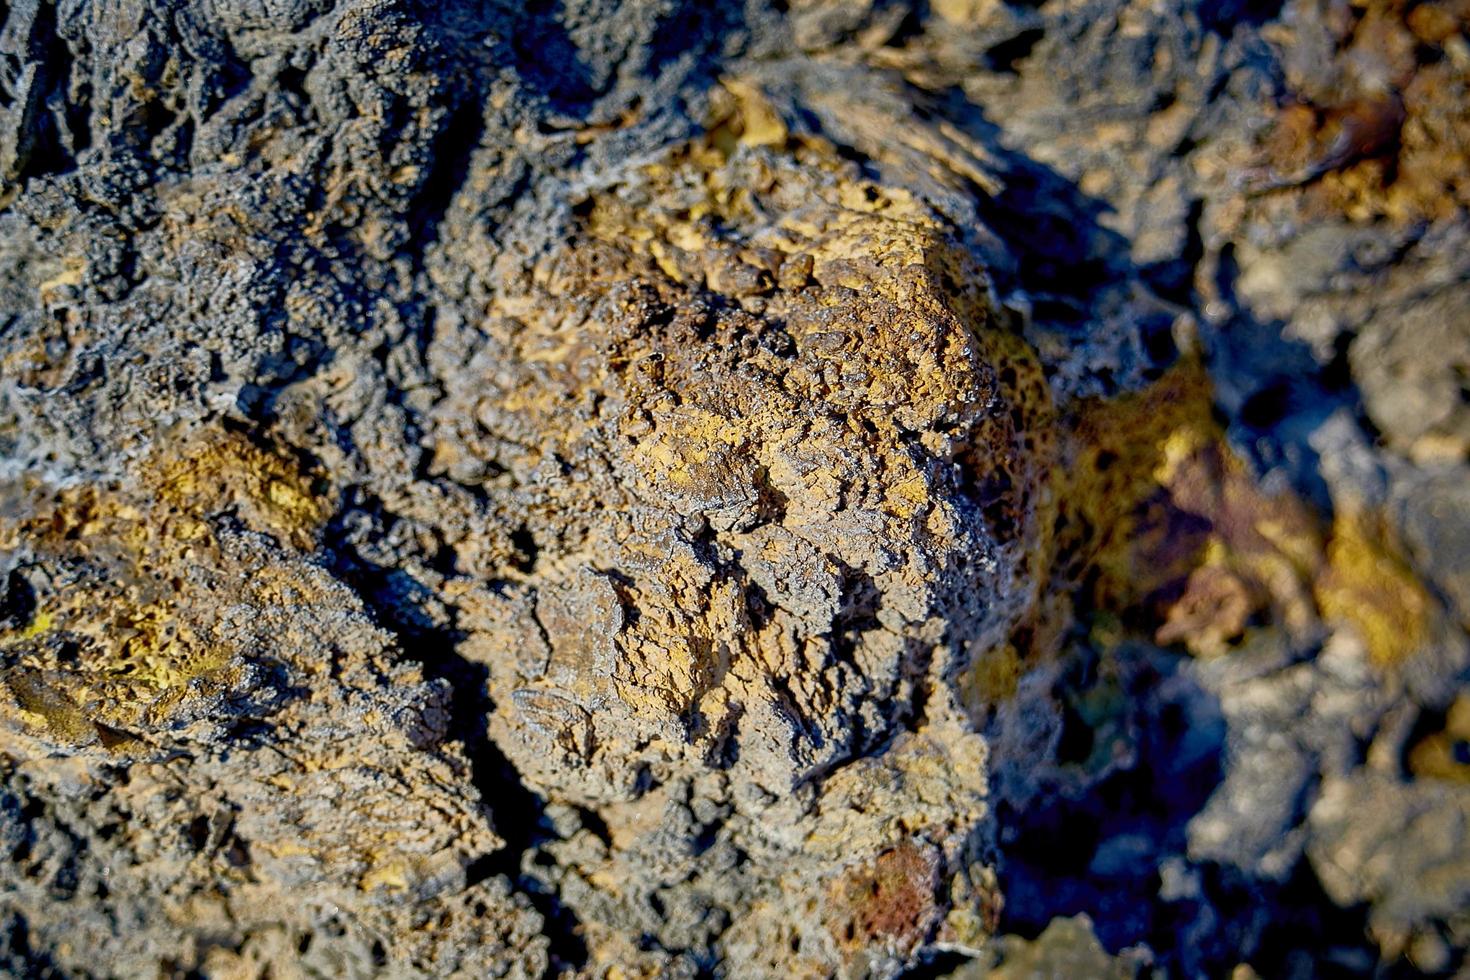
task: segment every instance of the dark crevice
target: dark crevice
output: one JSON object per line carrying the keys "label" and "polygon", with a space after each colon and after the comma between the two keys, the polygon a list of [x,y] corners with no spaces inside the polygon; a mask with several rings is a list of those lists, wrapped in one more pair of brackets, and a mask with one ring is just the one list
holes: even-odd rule
{"label": "dark crevice", "polygon": [[1031,28],[1020,32],[1013,37],[991,47],[985,52],[984,63],[987,69],[994,72],[1019,73],[1020,63],[1026,59],[1045,35],[1045,30],[1041,28]]}
{"label": "dark crevice", "polygon": [[[577,969],[585,963],[587,953],[576,917],[543,884],[522,874],[521,858],[555,837],[543,815],[546,801],[522,783],[517,772],[488,734],[488,719],[493,708],[487,689],[488,668],[465,659],[457,650],[464,637],[456,628],[434,626],[415,604],[415,589],[402,572],[362,557],[345,510],[330,522],[323,545],[333,574],[354,589],[381,625],[395,634],[405,655],[421,665],[427,678],[442,681],[450,695],[449,737],[461,743],[471,767],[471,781],[492,810],[495,829],[506,842],[502,849],[474,860],[466,867],[467,883],[472,884],[502,875],[524,892],[545,921],[544,929],[553,953],[551,976],[561,969]],[[376,500],[359,500],[356,507],[370,512],[385,532],[394,522]]]}
{"label": "dark crevice", "polygon": [[600,92],[581,50],[565,28],[566,11],[562,0],[530,0],[523,7],[520,23],[516,25],[512,41],[522,77],[545,95],[555,109],[580,117],[585,116],[592,102]]}
{"label": "dark crevice", "polygon": [[[1000,929],[1028,938],[1036,938],[1055,917],[1088,913],[1103,946],[1115,951],[1144,940],[1157,929],[1157,916],[1171,914],[1157,902],[1158,869],[1168,855],[1185,852],[1184,827],[1202,807],[1223,775],[1223,731],[1204,692],[1187,687],[1167,702],[1154,703],[1166,677],[1179,684],[1170,658],[1141,660],[1127,665],[1120,674],[1083,655],[1061,683],[1064,718],[1059,761],[1064,768],[1086,772],[1109,763],[1121,733],[1129,732],[1131,764],[1118,765],[1082,794],[1058,783],[1019,811],[1004,803],[999,810],[1002,846],[1001,888],[1008,897]],[[1106,743],[1099,743],[1098,720],[1084,717],[1099,697],[1122,698],[1144,717],[1133,725],[1120,718],[1110,725]],[[1183,957],[1173,964],[1190,976],[1206,962],[1171,940],[1158,946],[1161,957]],[[1107,856],[1133,841],[1146,841],[1150,854],[1141,860],[1120,862]],[[1175,724],[1154,724],[1143,718],[1176,718]]]}
{"label": "dark crevice", "polygon": [[31,623],[38,605],[35,590],[20,569],[13,569],[6,576],[3,589],[0,589],[0,627],[16,630],[24,629]]}
{"label": "dark crevice", "polygon": [[689,57],[693,52],[695,63],[706,68],[704,77],[712,80],[710,51],[716,48],[727,35],[743,26],[744,20],[742,5],[734,3],[680,5],[673,13],[662,20],[655,34],[649,61],[644,69],[644,75],[655,80],[677,59]]}
{"label": "dark crevice", "polygon": [[1240,419],[1245,425],[1260,431],[1269,431],[1293,410],[1293,378],[1278,378],[1270,381],[1246,399],[1239,412]]}
{"label": "dark crevice", "polygon": [[1196,268],[1205,255],[1205,248],[1200,228],[1205,204],[1201,198],[1190,203],[1185,219],[1185,239],[1184,248],[1178,256],[1169,260],[1145,266],[1140,269],[1141,277],[1157,295],[1166,300],[1184,307],[1191,307],[1194,303],[1194,278]]}
{"label": "dark crevice", "polygon": [[901,976],[903,980],[942,980],[970,962],[970,957],[962,953],[950,952],[941,952],[924,962],[904,972]]}
{"label": "dark crevice", "polygon": [[7,976],[34,978],[41,980],[59,979],[68,975],[58,969],[48,954],[31,948],[29,924],[25,916],[18,911],[9,913],[0,923],[0,972]]}
{"label": "dark crevice", "polygon": [[423,184],[424,191],[409,216],[410,239],[405,248],[421,268],[426,249],[437,240],[439,226],[456,194],[467,178],[474,153],[478,148],[484,132],[484,122],[481,101],[477,94],[464,99],[451,113],[444,127],[434,142],[432,156],[434,163]]}
{"label": "dark crevice", "polygon": [[[1263,977],[1362,976],[1372,972],[1378,954],[1368,937],[1365,907],[1340,908],[1325,893],[1307,861],[1301,860],[1283,881],[1263,879],[1236,868],[1190,859],[1185,830],[1224,775],[1224,725],[1209,694],[1186,686],[1166,655],[1151,653],[1114,678],[1080,660],[1060,686],[1066,705],[1059,761],[1065,769],[1090,770],[1115,750],[1098,742],[1098,720],[1085,721],[1080,705],[1097,703],[1088,691],[1116,688],[1137,718],[1119,720],[1130,745],[1123,764],[1081,792],[1064,782],[1050,786],[1023,808],[998,807],[1002,839],[1001,887],[1007,898],[1000,931],[1035,940],[1055,918],[1086,913],[1103,948],[1114,954],[1143,942],[1154,952],[1156,966],[1169,976],[1223,976],[1244,959]],[[1161,874],[1166,865],[1195,884],[1174,898],[1160,901]],[[1307,788],[1293,822],[1304,819]],[[1325,944],[1304,944],[1302,936],[1323,937]],[[1176,691],[1163,701],[1159,692]]]}
{"label": "dark crevice", "polygon": [[[34,69],[35,73],[20,120],[17,147],[20,164],[16,178],[18,182],[31,178],[65,173],[76,168],[75,147],[70,138],[72,132],[87,133],[86,125],[77,125],[82,108],[66,102],[66,85],[71,74],[73,61],[71,51],[57,32],[56,7],[50,3],[40,3],[34,7],[34,17],[28,33],[26,63]],[[53,110],[53,105],[58,106],[60,114]]]}
{"label": "dark crevice", "polygon": [[1223,0],[1219,2],[1206,3],[1199,6],[1201,20],[1205,27],[1228,38],[1239,25],[1259,26],[1279,17],[1285,0]]}
{"label": "dark crevice", "polygon": [[[1263,927],[1256,951],[1245,959],[1261,977],[1301,977],[1348,978],[1372,975],[1395,977],[1406,973],[1387,964],[1379,965],[1379,953],[1369,938],[1367,905],[1338,907],[1325,892],[1309,862],[1303,861],[1283,885],[1273,887],[1251,882],[1251,892],[1239,896],[1239,902],[1261,901],[1258,895],[1263,891],[1271,895],[1272,914]],[[1324,937],[1327,950],[1308,950],[1303,942],[1303,936]]]}

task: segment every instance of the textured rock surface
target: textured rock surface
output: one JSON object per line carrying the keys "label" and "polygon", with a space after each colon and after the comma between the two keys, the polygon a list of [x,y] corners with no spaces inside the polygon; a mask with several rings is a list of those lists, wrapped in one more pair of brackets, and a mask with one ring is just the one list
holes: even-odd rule
{"label": "textured rock surface", "polygon": [[18,976],[894,976],[1455,974],[1470,948],[1470,870],[1463,859],[1470,776],[1467,401],[1470,10],[1455,2],[1045,0],[452,3],[364,0],[181,4],[164,0],[29,0],[0,8],[0,968]]}

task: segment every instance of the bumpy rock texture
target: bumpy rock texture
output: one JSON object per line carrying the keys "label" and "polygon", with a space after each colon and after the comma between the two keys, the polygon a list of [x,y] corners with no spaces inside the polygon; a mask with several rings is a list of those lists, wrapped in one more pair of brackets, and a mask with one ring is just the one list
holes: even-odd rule
{"label": "bumpy rock texture", "polygon": [[561,0],[550,2],[23,0],[0,7],[0,968],[22,976],[1191,976],[1451,975],[1470,968],[1470,305],[1470,7],[1458,1],[752,0]]}

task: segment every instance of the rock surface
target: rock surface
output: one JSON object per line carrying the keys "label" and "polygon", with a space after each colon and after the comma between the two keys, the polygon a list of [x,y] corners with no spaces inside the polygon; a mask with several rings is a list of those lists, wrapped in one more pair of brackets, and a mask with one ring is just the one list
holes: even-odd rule
{"label": "rock surface", "polygon": [[1470,948],[1470,606],[1465,555],[1469,481],[1470,10],[1463,2],[850,0],[562,0],[558,2],[23,0],[0,10],[0,969],[16,976],[628,976],[1455,975]]}

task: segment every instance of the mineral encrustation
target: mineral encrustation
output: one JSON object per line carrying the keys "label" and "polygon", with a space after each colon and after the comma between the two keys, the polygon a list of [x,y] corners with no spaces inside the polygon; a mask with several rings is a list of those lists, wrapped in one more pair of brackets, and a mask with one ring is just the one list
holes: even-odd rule
{"label": "mineral encrustation", "polygon": [[340,977],[1456,976],[1470,964],[1470,9],[1459,0],[929,0],[557,0],[553,2],[19,0],[0,6],[0,974],[66,977]]}

